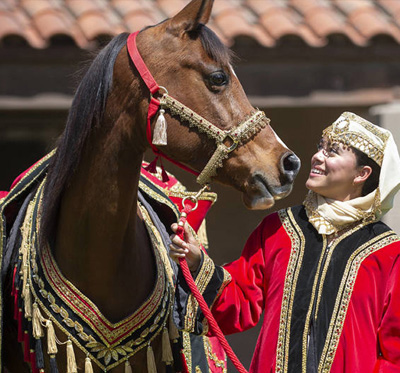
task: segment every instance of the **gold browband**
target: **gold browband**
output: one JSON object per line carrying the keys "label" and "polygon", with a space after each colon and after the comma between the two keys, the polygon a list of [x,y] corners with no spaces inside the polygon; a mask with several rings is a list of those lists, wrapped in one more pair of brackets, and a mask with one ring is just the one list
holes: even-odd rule
{"label": "gold browband", "polygon": [[164,93],[160,100],[160,106],[162,109],[167,108],[172,115],[179,116],[182,121],[188,122],[189,126],[196,128],[201,132],[206,134],[210,138],[215,140],[217,147],[212,156],[200,174],[197,178],[197,182],[201,185],[208,184],[215,175],[217,168],[222,167],[224,159],[228,158],[229,153],[236,149],[238,145],[242,145],[263,128],[270,124],[270,120],[263,111],[258,110],[246,120],[237,126],[227,131],[219,128],[174,98]]}

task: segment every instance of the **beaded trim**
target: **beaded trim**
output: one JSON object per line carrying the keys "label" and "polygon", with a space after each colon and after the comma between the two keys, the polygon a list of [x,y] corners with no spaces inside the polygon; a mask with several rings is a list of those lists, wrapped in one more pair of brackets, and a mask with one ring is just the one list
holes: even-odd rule
{"label": "beaded trim", "polygon": [[[215,140],[217,145],[216,150],[203,170],[197,178],[197,182],[202,185],[207,184],[216,174],[216,169],[222,167],[224,159],[228,158],[229,153],[234,150],[237,146],[245,143],[254,135],[264,128],[270,123],[270,119],[266,117],[265,113],[258,110],[246,120],[237,126],[227,131],[219,128],[174,98],[165,93],[160,100],[160,105],[162,109],[169,109],[171,114],[180,117],[181,120],[187,122],[189,126],[197,128],[200,132],[204,133],[210,138]],[[225,145],[226,141],[230,145]]]}
{"label": "beaded trim", "polygon": [[[346,112],[341,115],[341,117],[330,126],[323,131],[322,136],[327,138],[332,142],[340,142],[348,146],[351,146],[361,151],[374,161],[380,166],[382,165],[385,147],[389,135],[377,129],[378,127],[358,116],[350,112]],[[380,139],[383,145],[381,146],[375,142],[368,136],[358,131],[350,131],[350,121],[356,122],[372,134]]]}

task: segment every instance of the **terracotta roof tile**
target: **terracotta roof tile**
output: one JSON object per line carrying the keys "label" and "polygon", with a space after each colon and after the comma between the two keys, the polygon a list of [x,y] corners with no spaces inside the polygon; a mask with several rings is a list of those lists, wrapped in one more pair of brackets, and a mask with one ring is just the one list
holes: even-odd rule
{"label": "terracotta roof tile", "polygon": [[[266,47],[273,47],[278,44],[284,44],[295,37],[311,47],[320,47],[341,39],[359,46],[364,46],[383,37],[394,43],[400,43],[400,0],[216,0],[209,25],[227,44],[231,45],[244,36]],[[174,15],[187,4],[190,0],[0,0],[0,42],[6,44],[11,37],[19,37],[33,48],[42,48],[51,44],[61,35],[75,43],[80,48],[92,48],[95,44],[95,40],[105,35],[112,36],[124,31],[131,32],[156,23]]]}

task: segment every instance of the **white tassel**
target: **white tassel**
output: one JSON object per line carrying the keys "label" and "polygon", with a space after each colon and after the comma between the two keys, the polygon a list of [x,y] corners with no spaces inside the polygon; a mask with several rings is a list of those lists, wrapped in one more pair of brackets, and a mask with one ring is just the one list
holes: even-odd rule
{"label": "white tassel", "polygon": [[133,373],[132,368],[128,360],[125,362],[125,366],[124,373]]}
{"label": "white tassel", "polygon": [[56,342],[56,337],[53,325],[51,320],[47,320],[46,322],[47,334],[47,343],[48,353],[49,355],[53,355],[57,354],[58,350]]}
{"label": "white tassel", "polygon": [[93,369],[91,361],[89,357],[86,357],[85,362],[85,369],[84,373],[93,373]]}
{"label": "white tassel", "polygon": [[149,343],[147,350],[147,367],[148,373],[157,373],[156,365],[155,360],[154,353],[152,348],[150,344]]}
{"label": "white tassel", "polygon": [[169,316],[169,334],[170,338],[174,343],[178,342],[179,336],[180,338],[179,332],[173,320],[172,314],[172,310]]}
{"label": "white tassel", "polygon": [[67,373],[77,373],[77,368],[75,356],[73,348],[73,345],[70,339],[67,342]]}
{"label": "white tassel", "polygon": [[165,326],[163,331],[162,338],[162,361],[169,365],[173,363],[173,357],[169,336],[168,330]]}
{"label": "white tassel", "polygon": [[167,145],[167,124],[164,115],[165,111],[164,109],[160,109],[159,115],[156,122],[154,129],[154,131],[152,143],[155,145]]}
{"label": "white tassel", "polygon": [[25,311],[24,316],[26,318],[32,318],[32,304],[30,288],[28,283],[27,283],[24,288],[22,293],[22,297],[24,300],[24,307]]}
{"label": "white tassel", "polygon": [[44,336],[44,330],[43,332],[42,322],[44,322],[45,321],[41,313],[37,304],[38,303],[34,303],[33,306],[32,324],[33,336],[36,339],[40,338]]}

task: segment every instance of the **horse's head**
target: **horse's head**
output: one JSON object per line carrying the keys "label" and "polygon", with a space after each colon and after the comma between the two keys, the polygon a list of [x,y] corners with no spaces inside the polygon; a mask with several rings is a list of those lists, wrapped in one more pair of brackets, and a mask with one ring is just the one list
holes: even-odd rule
{"label": "horse's head", "polygon": [[[231,64],[231,53],[210,29],[205,26],[210,16],[213,0],[193,0],[177,15],[156,26],[145,29],[137,36],[137,47],[148,68],[159,85],[167,88],[169,94],[223,131],[227,131],[244,122],[256,111],[249,102]],[[252,209],[262,209],[271,207],[275,200],[285,197],[290,193],[294,179],[299,170],[300,161],[282,142],[269,125],[261,127],[241,145],[229,154],[222,167],[218,169],[216,180],[234,187],[242,192],[246,206]],[[205,166],[215,150],[215,142],[199,131],[184,124],[181,119],[167,110],[166,117],[168,125],[168,145],[158,147],[164,154],[200,172]],[[227,143],[232,139],[226,138]]]}

